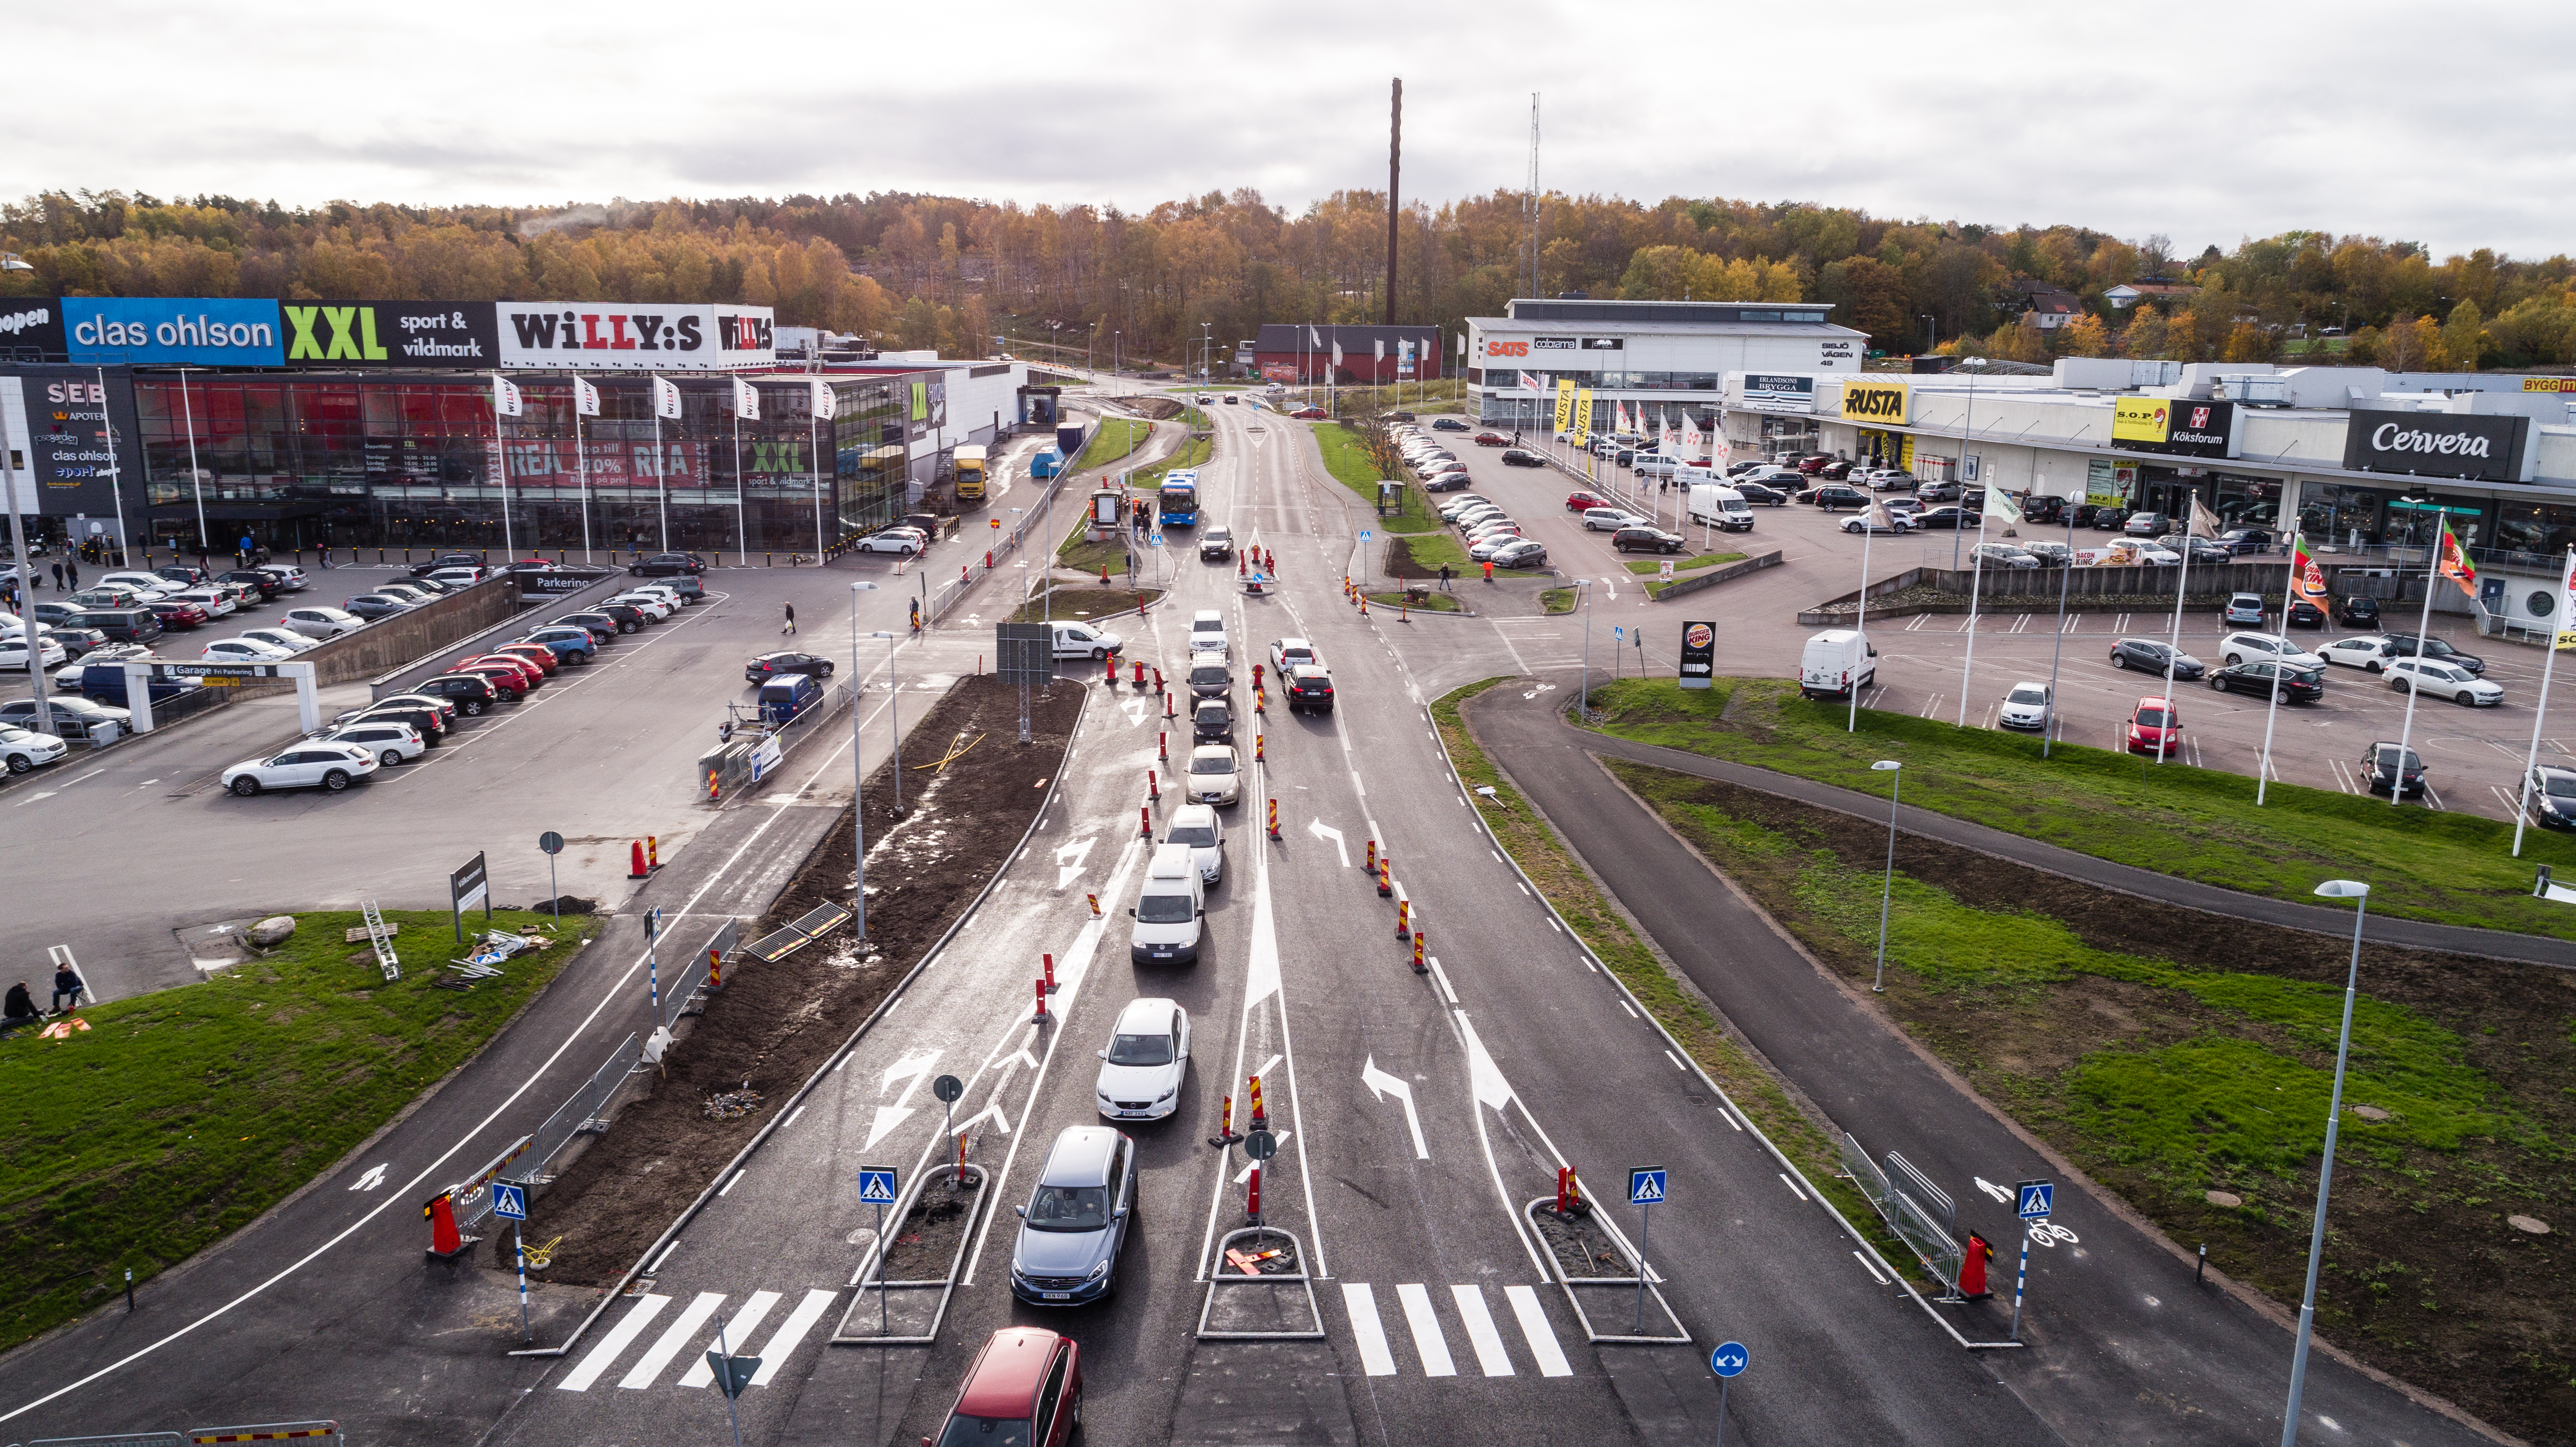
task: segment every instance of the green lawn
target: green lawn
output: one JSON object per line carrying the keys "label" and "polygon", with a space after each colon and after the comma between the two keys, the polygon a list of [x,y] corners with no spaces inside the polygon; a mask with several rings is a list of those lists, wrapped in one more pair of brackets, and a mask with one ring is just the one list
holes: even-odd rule
{"label": "green lawn", "polygon": [[1547,614],[1565,614],[1573,612],[1576,606],[1575,590],[1571,588],[1556,588],[1542,591],[1540,600]]}
{"label": "green lawn", "polygon": [[1371,602],[1381,607],[1409,606],[1412,611],[1453,612],[1463,611],[1454,594],[1433,588],[1420,600],[1411,602],[1403,592],[1376,592],[1367,595]]}
{"label": "green lawn", "polygon": [[1058,561],[1064,566],[1095,574],[1106,566],[1115,575],[1122,573],[1125,567],[1127,540],[1123,532],[1115,532],[1105,540],[1096,543],[1088,540],[1088,523],[1086,519],[1077,523],[1060,544],[1057,554]]}
{"label": "green lawn", "polygon": [[[1328,472],[1372,508],[1377,502],[1377,482],[1387,477],[1366,454],[1361,434],[1332,422],[1310,424]],[[1414,482],[1406,481],[1399,490],[1403,500],[1401,514],[1379,516],[1367,526],[1381,534],[1416,534],[1436,531],[1443,526],[1431,501]]]}
{"label": "green lawn", "polygon": [[[1677,573],[1728,562],[1738,561],[1747,555],[1735,552],[1709,553],[1687,558],[1672,560]],[[1661,566],[1668,559],[1659,558],[1651,560],[1629,561],[1623,565],[1632,573],[1652,577],[1659,574]]]}
{"label": "green lawn", "polygon": [[2454,924],[2576,939],[2576,911],[2531,897],[2534,865],[2546,863],[2562,875],[2576,868],[2576,840],[2531,830],[2520,861],[2510,857],[2511,823],[2275,782],[2258,810],[2253,779],[2062,743],[2043,761],[2039,740],[1862,709],[1858,733],[1845,732],[1845,706],[1801,700],[1786,681],[1720,678],[1712,689],[1684,692],[1670,679],[1620,682],[1591,693],[1605,731],[1873,793],[1885,786],[1869,763],[1892,758],[1904,762],[1905,802],[2121,863],[2261,895],[2309,902],[2315,883],[2350,876],[2372,884],[2371,911]]}
{"label": "green lawn", "polygon": [[1164,478],[1169,472],[1203,466],[1213,456],[1213,439],[1187,438],[1178,449],[1165,459],[1136,470],[1129,475],[1129,484],[1132,489],[1143,491],[1158,491]]}
{"label": "green lawn", "polygon": [[[18,1344],[113,1298],[128,1267],[141,1283],[246,1224],[338,1160],[476,1051],[575,954],[589,921],[567,917],[563,942],[503,965],[504,975],[463,993],[431,987],[458,949],[445,912],[387,912],[405,968],[401,982],[384,983],[366,944],[344,944],[342,930],[364,923],[359,913],[313,912],[279,951],[197,984],[110,1002],[79,1012],[91,1028],[58,1042],[23,1033],[0,1042],[0,1093],[21,1121],[0,1169],[0,1292],[8,1300],[0,1344]],[[535,927],[547,915],[501,911],[496,927]]]}
{"label": "green lawn", "polygon": [[1073,471],[1108,465],[1131,454],[1151,437],[1152,423],[1142,420],[1119,418],[1105,418],[1100,421],[1091,439],[1075,463]]}

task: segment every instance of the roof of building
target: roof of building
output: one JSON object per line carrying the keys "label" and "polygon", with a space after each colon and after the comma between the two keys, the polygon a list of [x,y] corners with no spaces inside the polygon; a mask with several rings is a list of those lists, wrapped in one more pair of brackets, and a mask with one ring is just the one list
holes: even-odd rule
{"label": "roof of building", "polygon": [[[1682,336],[1843,337],[1862,338],[1868,334],[1830,322],[1742,321],[1710,322],[1655,322],[1622,320],[1595,324],[1599,330],[1635,335]],[[1468,324],[1481,330],[1530,333],[1566,330],[1566,322],[1492,317],[1468,317]]]}

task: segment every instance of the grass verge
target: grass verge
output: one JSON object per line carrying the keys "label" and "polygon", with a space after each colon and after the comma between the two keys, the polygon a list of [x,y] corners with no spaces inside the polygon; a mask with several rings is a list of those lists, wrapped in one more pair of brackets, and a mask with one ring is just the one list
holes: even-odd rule
{"label": "grass verge", "polygon": [[1104,466],[1129,456],[1149,439],[1152,433],[1152,424],[1146,421],[1122,418],[1105,418],[1100,421],[1091,439],[1074,464],[1074,471]]}
{"label": "grass verge", "polygon": [[[0,1321],[0,1345],[16,1345],[113,1298],[130,1268],[140,1283],[247,1224],[345,1155],[426,1090],[467,1060],[567,963],[588,920],[568,921],[564,941],[503,965],[504,975],[463,993],[431,987],[456,949],[447,914],[388,911],[406,967],[401,982],[383,982],[367,945],[343,943],[343,930],[364,924],[358,912],[301,913],[297,932],[275,952],[193,985],[110,1002],[77,1012],[90,1028],[58,1042],[23,1033],[0,1043],[0,1092],[21,1119],[0,1169],[0,1291],[10,1303]],[[498,910],[494,928],[534,928],[549,915]]]}
{"label": "grass verge", "polygon": [[[1737,552],[1707,553],[1674,561],[1676,573],[1739,560],[1747,555]],[[1651,577],[1659,574],[1664,559],[1626,561],[1623,566],[1631,573]]]}
{"label": "grass verge", "polygon": [[1057,559],[1060,565],[1096,575],[1103,568],[1109,569],[1114,576],[1125,571],[1127,555],[1127,538],[1122,530],[1099,542],[1090,541],[1087,517],[1075,526],[1058,546]]}
{"label": "grass verge", "polygon": [[2576,912],[2530,895],[2533,868],[2546,863],[2561,875],[2576,866],[2576,838],[2530,830],[2521,860],[2510,857],[2511,823],[2274,782],[2258,810],[2253,779],[2059,742],[2044,761],[2039,740],[1863,709],[1857,732],[1845,732],[1845,706],[1802,700],[1785,680],[1721,678],[1708,690],[1682,691],[1670,680],[1623,681],[1592,692],[1605,732],[1868,792],[1881,792],[1869,764],[1888,758],[1904,763],[1905,802],[2108,860],[2263,896],[2311,903],[2314,885],[2331,877],[2356,877],[2372,884],[2371,911],[2456,925],[2576,939]]}
{"label": "grass verge", "polygon": [[1539,597],[1545,612],[1549,614],[1567,614],[1573,612],[1577,605],[1576,590],[1569,588],[1555,588],[1542,591]]}
{"label": "grass verge", "polygon": [[1167,474],[1173,471],[1201,467],[1213,456],[1214,447],[1213,438],[1190,437],[1168,457],[1136,470],[1129,475],[1129,485],[1134,490],[1151,492],[1158,490]]}
{"label": "grass verge", "polygon": [[[1049,598],[1033,599],[1016,610],[1009,622],[1080,621],[1149,607],[1163,596],[1163,590],[1156,588],[1124,589],[1091,587],[1055,588]],[[1097,667],[1077,660],[1059,660],[1059,676],[1080,675],[1082,669]]]}
{"label": "grass verge", "polygon": [[[1496,678],[1463,687],[1435,701],[1431,710],[1446,748],[1495,843],[1507,851],[1596,958],[1613,972],[1739,1107],[1857,1227],[1869,1232],[1892,1261],[1911,1261],[1909,1252],[1878,1228],[1878,1217],[1862,1196],[1841,1176],[1838,1151],[1826,1128],[1799,1108],[1777,1081],[1720,1023],[1698,996],[1671,973],[1610,902],[1549,825],[1499,775],[1463,723],[1460,708],[1483,690],[1510,681]],[[1474,791],[1485,786],[1495,790],[1490,797]]]}
{"label": "grass verge", "polygon": [[[1885,1012],[1992,1102],[2185,1247],[2206,1242],[2211,1263],[2294,1310],[2301,1293],[2344,992],[2345,942],[2153,904],[1932,841],[1908,838],[1898,849],[1888,927]],[[2576,981],[2557,971],[2371,947],[2364,951],[2318,1325],[2336,1343],[2531,1440],[2567,1441],[2563,1403],[2576,1367],[2563,1327],[2570,1261],[2564,1235],[2519,1231],[2508,1216],[2548,1219],[2576,1192],[2576,1096],[2562,1088],[2576,1062]],[[1612,772],[1831,968],[1858,987],[1872,980],[1886,834],[1872,822],[1660,768],[1611,760]]]}
{"label": "grass verge", "polygon": [[1451,613],[1464,611],[1453,594],[1432,590],[1419,600],[1409,599],[1403,592],[1389,592],[1371,593],[1367,595],[1371,602],[1382,607],[1409,606],[1412,611],[1426,611]]}

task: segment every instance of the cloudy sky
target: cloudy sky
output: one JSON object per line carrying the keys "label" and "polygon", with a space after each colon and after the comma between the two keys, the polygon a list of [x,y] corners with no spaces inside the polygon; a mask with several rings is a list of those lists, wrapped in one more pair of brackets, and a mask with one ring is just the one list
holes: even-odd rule
{"label": "cloudy sky", "polygon": [[0,197],[51,189],[518,205],[658,197],[896,190],[1141,209],[1173,197],[1249,185],[1289,208],[1338,189],[1384,186],[1388,78],[1406,81],[1405,196],[1439,199],[1524,184],[1531,91],[1543,92],[1542,185],[1575,192],[1816,200],[1892,216],[2092,225],[2130,238],[2165,232],[2182,253],[2298,227],[2424,240],[2441,253],[2489,244],[2525,257],[2575,249],[2576,5],[2257,3],[2170,14],[1953,0],[1925,3],[1424,6],[1318,0],[1294,6],[931,4],[300,4],[282,0],[44,5],[9,5],[8,143],[0,148]]}

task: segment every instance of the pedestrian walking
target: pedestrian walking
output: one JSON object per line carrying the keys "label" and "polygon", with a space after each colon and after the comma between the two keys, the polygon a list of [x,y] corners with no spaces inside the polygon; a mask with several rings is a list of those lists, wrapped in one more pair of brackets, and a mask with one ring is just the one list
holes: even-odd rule
{"label": "pedestrian walking", "polygon": [[796,617],[792,602],[782,604],[783,625],[780,631],[782,635],[794,635],[797,631]]}
{"label": "pedestrian walking", "polygon": [[1438,572],[1441,591],[1452,591],[1453,567],[1444,563]]}
{"label": "pedestrian walking", "polygon": [[87,990],[85,983],[68,962],[59,967],[54,978],[51,1013],[63,1014],[67,998],[75,1007]]}
{"label": "pedestrian walking", "polygon": [[69,589],[76,591],[80,586],[79,571],[77,561],[70,561],[65,564],[65,571]]}
{"label": "pedestrian walking", "polygon": [[63,563],[57,562],[51,565],[55,587],[59,590],[63,589],[65,578],[65,571]]}

